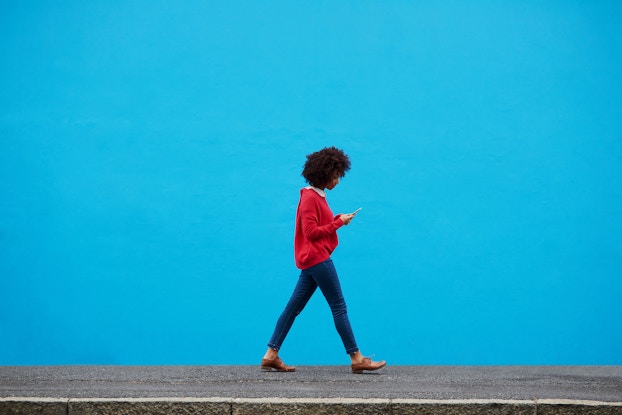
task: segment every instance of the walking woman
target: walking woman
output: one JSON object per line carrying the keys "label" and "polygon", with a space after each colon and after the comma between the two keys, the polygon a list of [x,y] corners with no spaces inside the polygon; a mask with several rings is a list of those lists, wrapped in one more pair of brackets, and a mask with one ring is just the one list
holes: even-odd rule
{"label": "walking woman", "polygon": [[336,328],[343,342],[346,352],[350,356],[353,374],[380,369],[386,365],[385,361],[375,362],[361,354],[357,346],[349,320],[346,305],[336,271],[330,256],[338,244],[337,230],[352,221],[357,213],[333,215],[327,203],[325,189],[333,190],[351,167],[349,157],[341,150],[334,147],[328,147],[307,156],[302,175],[310,186],[301,189],[296,219],[294,245],[296,266],[302,271],[288,303],[279,318],[272,336],[268,344],[268,349],[262,360],[261,369],[269,371],[294,372],[295,368],[284,364],[277,354],[295,319],[302,311],[315,291],[319,287],[330,307]]}

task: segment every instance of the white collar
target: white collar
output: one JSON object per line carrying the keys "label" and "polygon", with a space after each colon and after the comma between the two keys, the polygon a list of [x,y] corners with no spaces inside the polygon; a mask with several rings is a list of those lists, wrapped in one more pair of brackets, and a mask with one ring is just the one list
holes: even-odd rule
{"label": "white collar", "polygon": [[306,189],[313,190],[321,196],[321,197],[326,198],[326,192],[323,190],[313,186],[308,186],[304,188]]}

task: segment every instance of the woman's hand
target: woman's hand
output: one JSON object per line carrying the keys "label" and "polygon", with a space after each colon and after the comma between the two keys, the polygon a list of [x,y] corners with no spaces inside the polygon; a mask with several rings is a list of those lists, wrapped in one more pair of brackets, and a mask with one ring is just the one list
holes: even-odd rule
{"label": "woman's hand", "polygon": [[351,221],[354,218],[355,214],[342,214],[339,216],[343,223],[344,225],[348,225]]}

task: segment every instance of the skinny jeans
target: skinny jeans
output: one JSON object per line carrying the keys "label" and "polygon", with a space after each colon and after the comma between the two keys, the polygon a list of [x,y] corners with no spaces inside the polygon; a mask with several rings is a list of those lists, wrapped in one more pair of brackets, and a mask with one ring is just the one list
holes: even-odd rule
{"label": "skinny jeans", "polygon": [[336,270],[331,258],[321,263],[301,271],[300,277],[286,306],[279,318],[268,346],[278,351],[292,326],[295,319],[302,311],[318,287],[326,299],[333,315],[334,323],[348,355],[359,350],[357,346],[347,313],[347,309]]}

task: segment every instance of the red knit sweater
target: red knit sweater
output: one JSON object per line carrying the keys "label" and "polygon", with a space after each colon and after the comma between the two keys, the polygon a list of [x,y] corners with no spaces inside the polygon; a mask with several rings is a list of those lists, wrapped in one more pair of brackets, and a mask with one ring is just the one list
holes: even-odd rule
{"label": "red knit sweater", "polygon": [[318,264],[328,259],[338,244],[337,229],[343,225],[340,215],[334,216],[327,203],[326,198],[311,188],[302,188],[296,217],[296,221],[294,245],[296,266],[301,269],[306,269]]}

